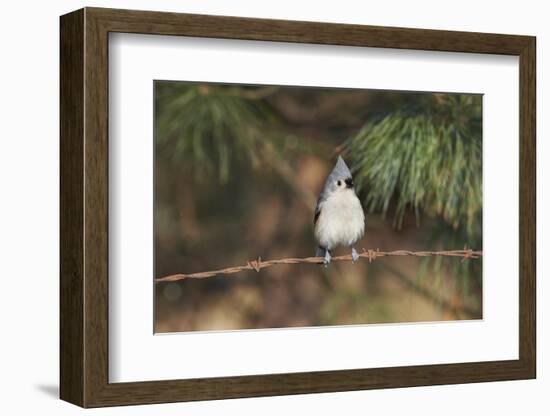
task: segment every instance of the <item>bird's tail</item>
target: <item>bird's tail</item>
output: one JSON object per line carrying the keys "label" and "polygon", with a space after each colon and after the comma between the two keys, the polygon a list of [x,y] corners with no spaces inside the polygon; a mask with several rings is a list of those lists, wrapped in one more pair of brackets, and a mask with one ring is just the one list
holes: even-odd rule
{"label": "bird's tail", "polygon": [[316,252],[315,256],[318,257],[325,257],[326,253],[326,249],[320,246],[318,246],[316,250]]}

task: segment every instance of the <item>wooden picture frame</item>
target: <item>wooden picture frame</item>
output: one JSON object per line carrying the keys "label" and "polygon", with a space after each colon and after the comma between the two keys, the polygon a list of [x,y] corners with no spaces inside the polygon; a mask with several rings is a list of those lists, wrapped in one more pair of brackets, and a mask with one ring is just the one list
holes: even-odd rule
{"label": "wooden picture frame", "polygon": [[[535,292],[536,214],[535,167],[535,37],[290,21],[92,8],[86,8],[62,16],[60,21],[61,39],[60,61],[61,69],[61,174],[60,395],[62,399],[83,407],[91,407],[342,391],[536,378]],[[518,56],[520,69],[520,143],[520,178],[519,359],[514,360],[297,373],[122,383],[109,383],[108,374],[108,67],[108,36],[110,32],[287,42],[509,55]]]}

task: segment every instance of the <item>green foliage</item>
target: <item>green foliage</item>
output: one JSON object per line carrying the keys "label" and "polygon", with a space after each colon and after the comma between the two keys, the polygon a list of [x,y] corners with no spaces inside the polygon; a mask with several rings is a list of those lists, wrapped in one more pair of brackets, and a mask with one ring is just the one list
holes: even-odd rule
{"label": "green foliage", "polygon": [[410,208],[419,216],[422,212],[432,216],[440,216],[455,229],[464,228],[469,236],[480,233],[480,223],[482,204],[482,152],[481,129],[481,96],[434,94],[425,97],[415,103],[368,122],[347,144],[347,152],[352,161],[355,179],[358,188],[365,197],[365,205],[371,211],[380,211],[385,214],[394,205],[394,224],[400,228],[406,210]]}
{"label": "green foliage", "polygon": [[[407,103],[399,102],[397,108],[367,122],[360,131],[347,142],[346,152],[352,163],[356,185],[365,202],[365,206],[370,212],[393,213],[394,227],[401,228],[406,213],[412,209],[419,223],[422,216],[428,217],[431,231],[424,243],[427,249],[444,249],[469,247],[478,249],[482,248],[482,139],[481,96],[464,95],[434,94],[411,100]],[[431,276],[437,279],[447,271],[462,278],[463,290],[468,291],[471,276],[481,278],[481,262],[458,262],[436,257],[426,259],[418,277]]]}
{"label": "green foliage", "polygon": [[156,121],[156,139],[160,152],[168,152],[172,161],[187,166],[197,177],[216,174],[223,183],[229,178],[231,163],[237,160],[249,162],[253,165],[258,165],[258,146],[262,139],[262,130],[274,119],[264,103],[250,94],[255,88],[221,86],[215,85],[160,82],[157,85],[155,109]]}

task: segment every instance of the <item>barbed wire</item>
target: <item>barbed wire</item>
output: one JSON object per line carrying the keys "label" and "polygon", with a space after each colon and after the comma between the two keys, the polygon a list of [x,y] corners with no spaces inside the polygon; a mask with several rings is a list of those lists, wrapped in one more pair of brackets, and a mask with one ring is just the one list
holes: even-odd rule
{"label": "barbed wire", "polygon": [[[257,272],[265,268],[280,264],[323,264],[324,257],[288,258],[263,261],[260,256],[258,259],[248,261],[246,265],[230,267],[222,269],[209,271],[186,274],[175,274],[155,279],[155,283],[172,282],[187,279],[202,279],[220,275],[229,275],[249,270],[253,270]],[[477,251],[465,248],[461,250],[427,251],[412,251],[406,250],[384,251],[369,249],[363,249],[358,257],[368,259],[369,263],[381,257],[398,256],[431,257],[429,256],[454,257],[460,257],[463,261],[467,259],[479,259],[482,255],[482,251]],[[346,261],[352,261],[352,255],[332,256],[331,262]]]}

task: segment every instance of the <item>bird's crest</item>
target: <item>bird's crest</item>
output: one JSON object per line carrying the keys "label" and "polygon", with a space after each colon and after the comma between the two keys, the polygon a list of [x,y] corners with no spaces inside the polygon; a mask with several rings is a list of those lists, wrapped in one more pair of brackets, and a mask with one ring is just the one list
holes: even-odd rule
{"label": "bird's crest", "polygon": [[335,179],[344,179],[352,177],[351,171],[349,169],[344,160],[341,156],[338,156],[338,158],[334,168],[329,176],[330,178]]}

